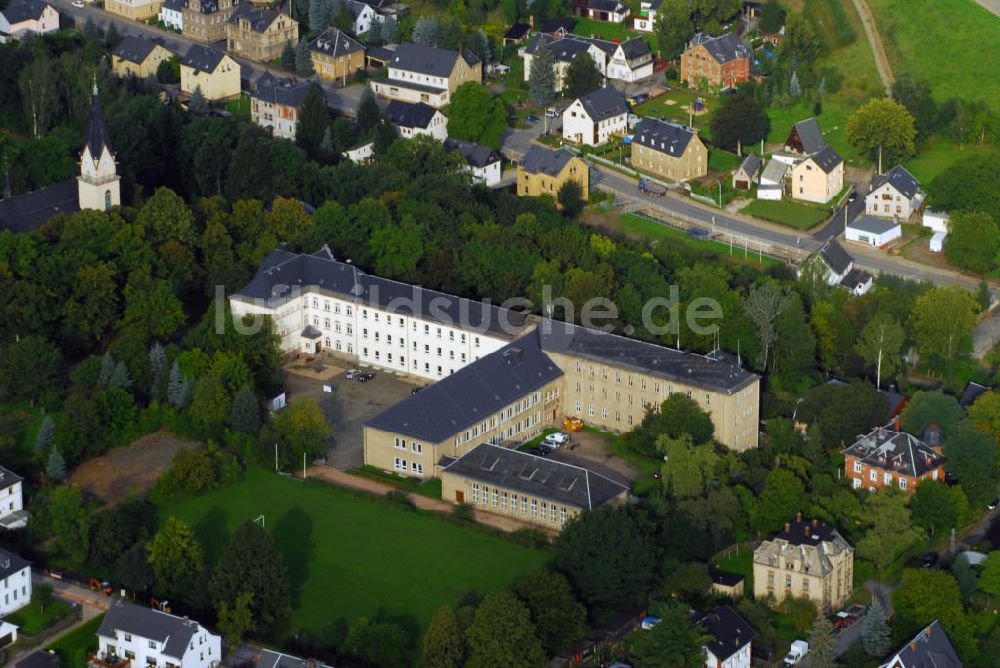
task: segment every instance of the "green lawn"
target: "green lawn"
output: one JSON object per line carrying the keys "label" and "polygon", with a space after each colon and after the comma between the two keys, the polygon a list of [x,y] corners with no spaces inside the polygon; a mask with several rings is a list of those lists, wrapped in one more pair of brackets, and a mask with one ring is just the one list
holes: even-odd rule
{"label": "green lawn", "polygon": [[86,622],[80,626],[46,647],[55,651],[59,657],[61,668],[86,668],[86,662],[87,654],[96,651],[98,647],[96,632],[99,627],[104,613]]}
{"label": "green lawn", "polygon": [[401,490],[440,500],[442,489],[440,478],[433,478],[422,481],[412,478],[404,478],[371,466],[366,465],[347,471],[349,473],[374,480],[392,486]]}
{"label": "green lawn", "polygon": [[30,636],[36,636],[45,629],[72,613],[73,609],[71,605],[65,601],[53,598],[42,612],[39,607],[38,603],[34,602],[23,608],[9,615],[6,620],[18,626],[20,633]]}
{"label": "green lawn", "polygon": [[946,139],[935,136],[920,145],[918,154],[905,163],[905,167],[919,180],[925,190],[930,181],[957,161],[964,158],[978,155],[995,153],[995,149],[989,146],[966,145],[962,150],[957,145]]}
{"label": "green lawn", "polygon": [[[835,98],[823,102],[821,115],[816,118],[827,143],[843,156],[848,165],[867,164],[867,159],[847,141],[845,130],[847,119],[863,101],[858,101],[854,104],[842,104]],[[770,145],[783,145],[795,123],[814,116],[812,103],[799,103],[786,108],[771,107],[766,110],[770,121],[770,129],[766,142]]]}
{"label": "green lawn", "polygon": [[1000,69],[1000,19],[970,0],[942,0],[919,4],[919,9],[909,0],[869,0],[895,74],[909,73],[929,80],[935,98],[941,103],[951,97],[987,101],[994,110],[1000,108],[1000,87],[995,76]]}
{"label": "green lawn", "polygon": [[753,592],[753,550],[750,548],[742,548],[713,564],[714,569],[721,572],[735,574],[744,577],[744,590],[748,596]]}
{"label": "green lawn", "polygon": [[[639,116],[657,118],[680,124],[689,125],[692,121],[694,127],[699,128],[703,139],[710,139],[708,127],[712,112],[718,103],[718,98],[678,85],[674,85],[673,90],[655,98],[635,106],[632,111]],[[702,97],[709,113],[691,117],[684,107],[691,104],[698,97]],[[675,104],[666,104],[669,99]]]}
{"label": "green lawn", "polygon": [[[623,42],[638,36],[643,37],[654,52],[657,48],[655,35],[640,33],[625,29],[623,23],[614,23],[581,18],[578,18],[573,31],[576,35],[587,37],[594,37],[606,40]],[[626,22],[631,26],[631,16]]]}
{"label": "green lawn", "polygon": [[683,232],[656,221],[629,213],[621,216],[621,231],[627,235],[640,238],[652,242],[661,242],[683,246],[693,250],[713,253],[720,256],[730,255],[758,266],[768,267],[780,263],[780,261],[764,255],[762,263],[759,256],[752,252],[746,252],[737,247],[731,249],[729,244],[714,240],[694,239]]}
{"label": "green lawn", "polygon": [[480,529],[358,495],[318,482],[301,482],[251,468],[243,481],[207,495],[184,499],[161,510],[161,522],[174,515],[194,528],[210,564],[218,558],[231,533],[241,524],[265,514],[266,525],[285,557],[292,583],[293,605],[290,633],[303,629],[319,633],[340,617],[353,624],[359,616],[386,618],[403,624],[414,638],[422,633],[440,604],[456,605],[470,592],[480,595],[510,587],[520,575],[540,568],[552,557],[549,551],[524,548]]}
{"label": "green lawn", "polygon": [[829,215],[828,211],[815,207],[786,200],[775,201],[758,199],[753,201],[741,210],[741,213],[802,230],[806,230],[821,222]]}
{"label": "green lawn", "polygon": [[721,149],[713,149],[709,151],[709,170],[713,172],[722,173],[727,173],[735,171],[743,159],[734,153],[730,153]]}
{"label": "green lawn", "polygon": [[226,110],[233,114],[234,116],[242,118],[249,119],[251,114],[251,102],[249,96],[245,95],[241,95],[240,97],[226,102],[225,106]]}

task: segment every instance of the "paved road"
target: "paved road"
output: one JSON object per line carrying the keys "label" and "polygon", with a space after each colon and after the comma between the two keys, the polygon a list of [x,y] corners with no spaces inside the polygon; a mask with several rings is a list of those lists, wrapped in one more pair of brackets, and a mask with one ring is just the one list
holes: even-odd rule
{"label": "paved road", "polygon": [[[98,8],[88,5],[81,8],[73,7],[68,0],[51,0],[51,4],[61,13],[78,21],[82,25],[89,17],[103,29],[113,23],[121,36],[131,35],[151,38],[160,37],[168,48],[183,56],[196,41],[173,32],[164,30],[158,27],[134,22],[124,18],[110,14]],[[356,84],[343,88],[328,80],[322,80],[321,85],[327,98],[328,106],[333,110],[346,115],[353,115],[366,85]],[[241,58],[235,58],[241,64],[241,78],[248,81],[254,81],[266,71],[278,76],[288,76],[287,72],[261,63]],[[224,51],[226,43],[220,42],[212,46]]]}

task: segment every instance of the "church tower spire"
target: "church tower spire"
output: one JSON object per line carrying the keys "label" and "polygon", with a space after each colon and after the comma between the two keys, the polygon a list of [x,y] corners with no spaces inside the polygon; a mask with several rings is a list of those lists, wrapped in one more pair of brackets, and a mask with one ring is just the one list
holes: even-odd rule
{"label": "church tower spire", "polygon": [[78,179],[79,207],[83,209],[109,210],[113,207],[120,205],[120,178],[117,173],[116,162],[101,107],[98,88],[95,75],[94,79],[91,111],[88,121],[84,145],[80,161],[80,175]]}

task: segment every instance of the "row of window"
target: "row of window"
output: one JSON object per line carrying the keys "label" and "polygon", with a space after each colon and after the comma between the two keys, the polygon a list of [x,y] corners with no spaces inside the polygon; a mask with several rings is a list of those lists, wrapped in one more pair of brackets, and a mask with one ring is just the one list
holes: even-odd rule
{"label": "row of window", "polygon": [[[888,472],[883,472],[883,484],[890,487],[893,483],[893,474]],[[898,476],[898,487],[903,490],[907,489],[908,482],[908,478],[904,476]],[[878,469],[872,468],[869,472],[869,480],[872,482],[878,482]],[[854,471],[859,474],[863,472],[863,466],[860,461],[856,461],[854,467]],[[854,488],[859,488],[861,485],[861,480],[857,478],[854,481]],[[937,472],[936,470],[932,472],[932,478],[937,479]]]}
{"label": "row of window", "polygon": [[[394,469],[404,474],[408,472],[407,465],[407,459],[398,458],[394,458]],[[411,475],[423,476],[423,463],[411,462],[409,472]]]}
{"label": "row of window", "polygon": [[552,524],[564,525],[568,519],[566,507],[528,497],[489,486],[472,483],[471,492],[471,503],[498,508],[502,512],[509,512]]}
{"label": "row of window", "polygon": [[[405,451],[407,448],[407,442],[405,438],[396,437],[394,440],[394,448]],[[415,441],[409,443],[413,453],[418,454],[422,454],[422,444]]]}
{"label": "row of window", "polygon": [[[480,434],[484,434],[506,421],[529,410],[541,402],[542,396],[540,390],[530,394],[469,429],[455,437],[454,442],[455,446],[459,446],[471,440],[475,440]],[[518,421],[515,429],[511,435],[518,433],[541,421],[541,415],[540,411],[535,411],[534,417],[529,415],[524,421]],[[550,401],[559,396],[557,391],[546,391],[546,401]]]}

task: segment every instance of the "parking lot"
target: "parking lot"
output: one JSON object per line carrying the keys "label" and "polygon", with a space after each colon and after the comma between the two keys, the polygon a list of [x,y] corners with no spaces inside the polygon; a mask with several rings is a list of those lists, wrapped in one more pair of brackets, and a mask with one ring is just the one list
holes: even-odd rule
{"label": "parking lot", "polygon": [[[289,400],[306,397],[316,400],[323,411],[327,422],[334,430],[326,463],[338,469],[345,470],[363,465],[363,425],[365,421],[409,395],[414,386],[429,384],[413,377],[404,377],[381,371],[375,371],[375,377],[367,382],[344,379],[345,372],[350,368],[344,361],[328,356],[324,356],[304,370],[301,365],[285,365],[285,385]],[[323,391],[323,385],[331,385],[334,391],[328,394]]]}
{"label": "parking lot", "polygon": [[567,446],[561,447],[546,456],[550,459],[571,464],[589,469],[619,483],[631,486],[639,474],[638,470],[631,464],[614,453],[604,436],[598,433],[581,431],[570,433],[570,442]]}

